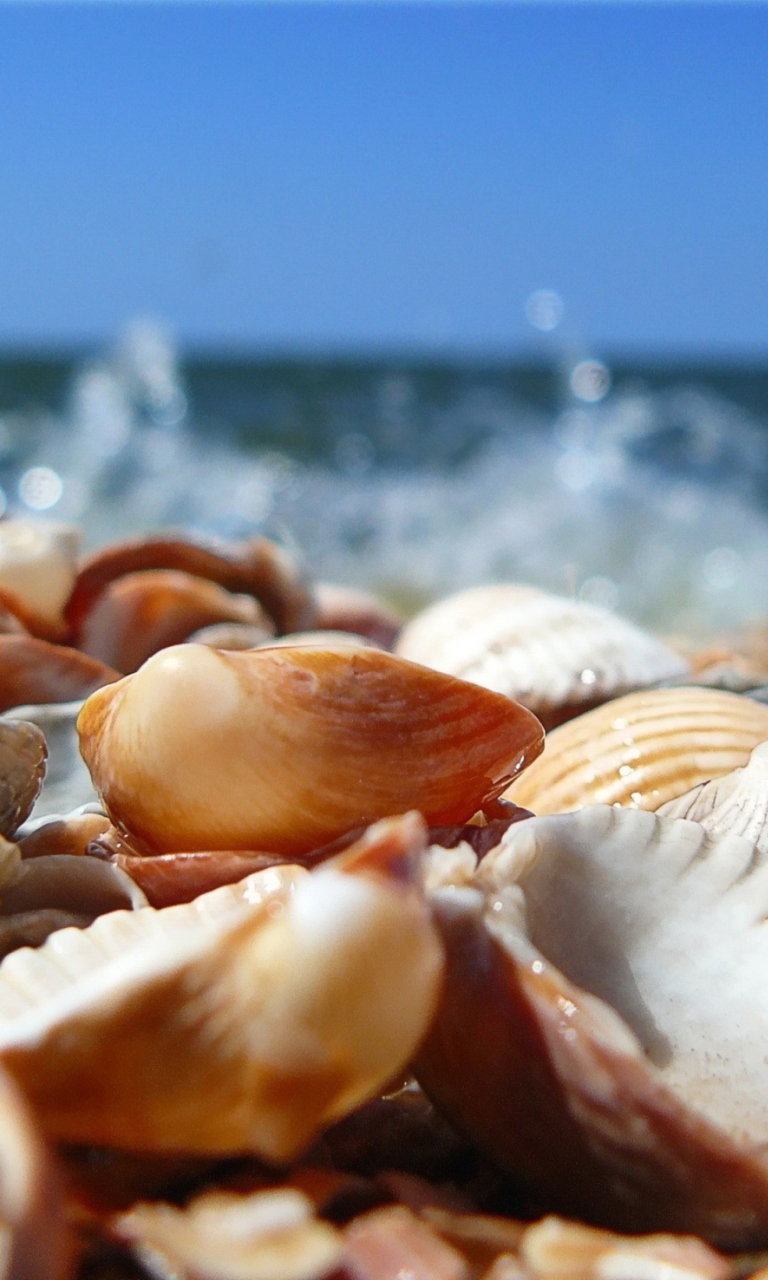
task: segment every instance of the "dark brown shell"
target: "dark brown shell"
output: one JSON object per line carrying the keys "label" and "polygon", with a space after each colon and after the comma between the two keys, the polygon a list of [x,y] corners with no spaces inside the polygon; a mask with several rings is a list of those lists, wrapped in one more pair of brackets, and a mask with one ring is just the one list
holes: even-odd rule
{"label": "dark brown shell", "polygon": [[0,724],[0,835],[10,837],[29,816],[43,785],[46,769],[48,753],[45,736],[36,725],[22,720],[2,720]]}

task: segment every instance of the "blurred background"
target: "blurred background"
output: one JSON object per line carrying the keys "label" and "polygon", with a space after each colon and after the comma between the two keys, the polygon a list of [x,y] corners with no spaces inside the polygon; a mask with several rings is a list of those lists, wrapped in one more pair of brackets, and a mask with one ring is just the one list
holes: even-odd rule
{"label": "blurred background", "polygon": [[758,4],[510,3],[12,3],[0,7],[0,508],[83,522],[91,545],[142,527],[175,524],[232,536],[260,530],[293,545],[323,577],[376,587],[406,606],[467,584],[507,577],[531,581],[672,630],[701,631],[768,614],[768,76],[768,8]]}

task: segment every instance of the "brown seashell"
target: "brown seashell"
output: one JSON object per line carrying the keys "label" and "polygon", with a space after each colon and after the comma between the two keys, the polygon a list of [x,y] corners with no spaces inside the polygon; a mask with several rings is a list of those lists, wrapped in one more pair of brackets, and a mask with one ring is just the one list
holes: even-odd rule
{"label": "brown seashell", "polygon": [[23,860],[54,856],[83,856],[92,842],[112,828],[109,818],[102,813],[84,808],[65,815],[50,815],[25,826],[24,833],[19,835],[18,844]]}
{"label": "brown seashell", "polygon": [[[768,1241],[768,1114],[765,1107],[765,1001],[767,865],[749,842],[739,837],[710,838],[698,824],[597,805],[575,813],[515,824],[482,863],[473,881],[436,889],[431,897],[447,953],[444,998],[414,1070],[435,1103],[511,1174],[532,1186],[553,1208],[621,1231],[691,1231],[727,1248],[757,1246]],[[466,1089],[467,1080],[482,1081],[482,1089]]]}
{"label": "brown seashell", "polygon": [[61,930],[37,951],[16,951],[0,964],[0,1057],[28,1094],[48,1133],[61,1139],[141,1150],[222,1153],[255,1152],[272,1161],[289,1160],[324,1126],[376,1093],[405,1065],[425,1031],[437,1000],[442,970],[442,954],[416,881],[427,829],[417,814],[382,824],[338,865],[327,864],[312,874],[299,867],[273,868],[179,907],[110,913],[84,930]]}
{"label": "brown seashell", "polygon": [[39,948],[55,932],[69,928],[83,929],[93,922],[94,916],[89,913],[80,913],[53,907],[44,908],[40,907],[28,912],[18,912],[9,916],[0,916],[0,959],[22,948]]}
{"label": "brown seashell", "polygon": [[134,910],[147,905],[147,899],[135,882],[121,869],[108,862],[85,856],[58,854],[21,861],[13,881],[4,886],[0,900],[0,915],[6,916],[46,909],[66,911],[91,921],[100,915],[119,910]]}
{"label": "brown seashell", "polygon": [[67,646],[52,644],[28,635],[7,635],[0,635],[0,712],[27,704],[64,703],[83,698],[104,685],[119,678],[119,673],[102,663]]}
{"label": "brown seashell", "polygon": [[684,657],[631,623],[604,610],[523,585],[500,584],[470,589],[430,606],[404,626],[395,650],[402,656],[506,694],[535,712],[547,729],[623,693],[671,678],[681,679],[690,670]]}
{"label": "brown seashell", "polygon": [[58,1168],[48,1150],[17,1086],[5,1072],[0,1072],[0,1232],[2,1236],[2,1256],[0,1272],[4,1280],[66,1280],[71,1275],[74,1250],[65,1221],[63,1188]]}
{"label": "brown seashell", "polygon": [[745,766],[711,781],[703,783],[675,799],[668,802],[659,809],[660,816],[686,818],[700,823],[708,832],[719,835],[732,834],[743,836],[756,846],[762,855],[768,855],[768,741],[755,748]]}
{"label": "brown seashell", "polygon": [[143,537],[108,546],[88,557],[82,564],[66,609],[67,622],[78,637],[87,616],[102,593],[114,580],[127,574],[147,570],[179,570],[216,583],[230,592],[248,593],[255,597],[274,621],[279,632],[303,629],[314,624],[315,608],[311,594],[291,557],[280,547],[264,538],[254,538],[238,543],[193,541],[188,535],[170,534]]}
{"label": "brown seashell", "polygon": [[768,707],[736,694],[710,689],[684,687],[633,693],[594,710],[552,731],[547,737],[543,754],[527,773],[505,792],[505,798],[540,815],[576,810],[585,805],[606,803],[654,810],[702,782],[745,765],[753,748],[768,737]]}
{"label": "brown seashell", "polygon": [[318,629],[356,633],[363,636],[380,647],[391,650],[404,622],[403,616],[380,598],[366,591],[326,582],[318,582],[315,586],[318,615],[315,625]]}
{"label": "brown seashell", "polygon": [[161,852],[250,848],[291,855],[308,852],[354,827],[413,807],[434,824],[465,822],[488,797],[493,797],[541,748],[544,733],[533,715],[502,697],[371,648],[277,648],[229,653],[187,644],[157,654],[136,673],[86,701],[78,722],[83,755],[112,820]]}
{"label": "brown seashell", "polygon": [[[157,855],[131,853],[129,843],[112,827],[109,832],[92,842],[88,851],[97,857],[106,857],[130,877],[143,891],[150,905],[159,908],[190,902],[200,895],[226,885],[235,884],[253,873],[286,863],[286,858],[266,853],[224,850],[180,852]],[[116,849],[111,855],[110,848]]]}
{"label": "brown seashell", "polygon": [[265,616],[253,597],[233,594],[214,583],[189,574],[171,570],[147,571],[123,575],[104,590],[88,614],[82,627],[79,646],[83,652],[126,674],[134,671],[151,655],[163,648],[183,642],[196,630],[214,623],[238,622],[254,626]]}
{"label": "brown seashell", "polygon": [[82,537],[80,529],[74,525],[44,520],[11,519],[0,521],[0,599],[16,615],[27,630],[46,639],[61,639],[66,633],[63,611],[75,579],[75,568]]}
{"label": "brown seashell", "polygon": [[48,753],[45,736],[37,726],[25,720],[0,720],[0,836],[11,836],[28,817],[42,788],[45,777]]}
{"label": "brown seashell", "polygon": [[182,1210],[169,1204],[140,1204],[111,1224],[114,1235],[131,1245],[136,1255],[152,1274],[164,1280],[171,1276],[191,1280],[317,1280],[338,1271],[343,1259],[343,1238],[335,1226],[316,1218],[311,1200],[293,1188],[274,1188],[245,1195],[222,1191],[205,1191]]}

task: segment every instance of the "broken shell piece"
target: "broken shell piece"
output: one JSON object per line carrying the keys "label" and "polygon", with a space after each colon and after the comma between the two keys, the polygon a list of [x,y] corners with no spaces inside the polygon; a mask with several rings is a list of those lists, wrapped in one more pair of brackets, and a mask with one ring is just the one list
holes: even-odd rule
{"label": "broken shell piece", "polygon": [[683,687],[637,692],[611,702],[561,726],[549,733],[540,759],[504,793],[505,798],[540,815],[575,810],[589,804],[612,804],[654,810],[703,782],[745,765],[753,748],[768,737],[768,708],[748,698],[719,690]]}
{"label": "broken shell piece", "polygon": [[604,610],[523,585],[501,584],[470,589],[436,603],[412,619],[403,629],[395,650],[402,656],[506,694],[534,711],[547,728],[619,695],[670,678],[682,679],[689,669],[687,661],[675,651],[631,623]]}
{"label": "broken shell piece", "polygon": [[37,725],[23,719],[0,720],[0,835],[11,836],[29,816],[41,791],[46,771],[48,752],[44,735]]}
{"label": "broken shell piece", "polygon": [[137,672],[86,701],[78,722],[82,752],[112,820],[161,852],[249,848],[293,855],[308,852],[357,826],[414,807],[435,825],[465,822],[487,798],[494,797],[542,747],[543,730],[532,714],[503,697],[372,648],[277,648],[232,653],[186,644],[156,654]]}
{"label": "broken shell piece", "polygon": [[71,1275],[71,1264],[74,1251],[66,1229],[62,1186],[59,1174],[17,1087],[5,1072],[0,1072],[0,1275],[3,1280],[63,1280]]}
{"label": "broken shell piece", "polygon": [[[527,820],[510,828],[499,847],[486,855],[471,886],[440,888],[431,897],[446,949],[447,969],[443,1000],[414,1070],[436,1105],[508,1171],[547,1197],[552,1207],[619,1230],[690,1231],[726,1248],[762,1245],[768,1240],[768,1177],[765,1043],[768,1021],[764,979],[768,958],[764,921],[768,904],[768,866],[749,842],[739,837],[710,838],[698,824],[596,805],[573,814]],[[467,1090],[460,1081],[482,1080],[483,1089]]]}
{"label": "broken shell piece", "polygon": [[39,520],[12,519],[0,521],[0,585],[11,590],[33,614],[39,615],[54,632],[64,632],[63,610],[75,580],[76,562],[83,535],[76,525]]}
{"label": "broken shell piece", "polygon": [[254,626],[267,617],[253,597],[233,594],[214,583],[187,573],[170,570],[157,570],[128,574],[111,583],[97,600],[87,616],[82,629],[79,648],[85,653],[126,674],[134,671],[153,653],[186,640],[194,630],[213,624],[237,622]]}
{"label": "broken shell piece", "polygon": [[757,846],[762,856],[768,856],[768,741],[755,748],[745,766],[721,777],[704,783],[660,808],[660,816],[687,818],[700,823],[709,833],[742,835]]}
{"label": "broken shell piece", "polygon": [[83,698],[104,685],[119,678],[119,673],[106,665],[68,646],[52,644],[28,635],[6,635],[0,635],[0,710],[4,711],[26,704],[61,703]]}
{"label": "broken shell piece", "polygon": [[47,767],[42,789],[34,807],[34,821],[52,815],[61,816],[98,800],[86,765],[81,756],[76,728],[77,719],[83,704],[81,699],[71,702],[19,706],[0,716],[0,724],[19,719],[33,723],[44,735],[48,750]]}
{"label": "broken shell piece", "polygon": [[141,1204],[111,1224],[117,1238],[131,1244],[140,1261],[162,1280],[317,1280],[339,1269],[343,1253],[343,1238],[334,1226],[315,1217],[312,1202],[296,1189],[259,1190],[249,1195],[212,1191],[200,1195],[183,1210],[168,1204]]}
{"label": "broken shell piece", "polygon": [[96,601],[112,582],[126,574],[148,570],[179,570],[217,584],[231,592],[244,592],[254,596],[273,620],[279,633],[313,626],[316,613],[314,600],[295,561],[284,549],[264,538],[255,537],[238,543],[194,540],[183,534],[169,534],[164,536],[143,537],[108,546],[88,557],[81,566],[66,609],[67,620],[77,637]]}
{"label": "broken shell piece", "polygon": [[312,874],[298,867],[273,868],[179,907],[110,913],[84,930],[62,930],[37,951],[16,951],[0,964],[0,1057],[28,1094],[48,1133],[61,1139],[141,1150],[225,1153],[255,1152],[272,1161],[292,1159],[319,1129],[373,1095],[406,1064],[424,1034],[437,999],[443,958],[422,897],[412,880],[427,831],[416,814],[371,831],[353,869],[344,870],[327,865]]}
{"label": "broken shell piece", "polygon": [[695,1237],[666,1235],[624,1236],[554,1217],[547,1217],[524,1232],[520,1248],[521,1259],[527,1275],[544,1280],[642,1280],[727,1280],[733,1273],[731,1262]]}

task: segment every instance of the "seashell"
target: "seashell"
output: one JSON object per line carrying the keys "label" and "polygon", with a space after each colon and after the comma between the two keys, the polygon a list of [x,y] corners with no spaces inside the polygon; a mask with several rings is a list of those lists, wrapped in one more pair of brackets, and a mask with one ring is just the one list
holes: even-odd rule
{"label": "seashell", "polygon": [[717,690],[681,687],[670,689],[636,692],[587,713],[549,733],[541,758],[504,793],[505,798],[540,815],[575,810],[585,805],[605,803],[654,810],[702,782],[722,775],[747,763],[751,750],[768,736],[768,708],[743,696]]}
{"label": "seashell", "polygon": [[66,911],[91,921],[100,915],[119,910],[134,910],[148,905],[146,896],[133,880],[121,869],[108,862],[90,857],[60,854],[40,857],[21,861],[13,880],[3,886],[0,902],[0,915],[4,916],[46,909]]}
{"label": "seashell", "polygon": [[694,1237],[665,1235],[627,1236],[589,1227],[584,1224],[549,1216],[524,1231],[519,1252],[527,1274],[535,1280],[605,1280],[611,1277],[640,1277],[644,1280],[684,1280],[728,1280],[734,1274],[731,1262]]}
{"label": "seashell", "polygon": [[35,633],[41,623],[45,632],[60,639],[66,631],[63,610],[75,582],[76,563],[82,539],[82,531],[75,525],[43,520],[10,519],[0,521],[0,586],[10,592],[9,603],[12,611],[16,612],[12,597],[21,602],[20,621]]}
{"label": "seashell", "polygon": [[339,646],[365,648],[380,648],[374,642],[359,634],[347,631],[329,630],[315,630],[289,633],[280,637],[267,639],[259,644],[258,648],[291,647],[304,647],[327,648]]}
{"label": "seashell", "polygon": [[275,629],[271,624],[255,625],[236,623],[222,623],[202,628],[186,637],[188,642],[202,644],[215,648],[240,650],[253,648],[273,638]]}
{"label": "seashell", "polygon": [[66,1280],[71,1275],[74,1250],[66,1224],[62,1181],[53,1157],[48,1151],[20,1092],[11,1078],[4,1072],[0,1072],[0,1239],[2,1243],[0,1270],[3,1280]]}
{"label": "seashell", "polygon": [[140,1150],[223,1153],[255,1152],[272,1161],[289,1160],[325,1125],[376,1093],[410,1059],[435,1009],[443,957],[416,881],[426,833],[423,821],[414,814],[379,825],[337,865],[327,864],[312,873],[297,867],[272,868],[182,906],[111,913],[84,930],[61,930],[36,951],[16,951],[0,964],[0,1058],[26,1091],[48,1133],[59,1139]]}
{"label": "seashell", "polygon": [[768,741],[754,748],[746,765],[730,773],[699,785],[679,797],[668,802],[659,809],[660,816],[685,818],[698,822],[710,833],[721,835],[729,834],[740,835],[750,840],[763,855],[768,854]]}
{"label": "seashell", "polygon": [[234,594],[212,582],[189,574],[171,570],[146,571],[124,575],[108,586],[99,597],[85,619],[81,632],[79,646],[82,651],[123,673],[133,672],[151,655],[163,648],[183,642],[197,629],[213,624],[237,622],[254,626],[267,617],[252,596]]}
{"label": "seashell", "polygon": [[46,771],[48,752],[44,735],[36,725],[22,718],[0,720],[0,836],[11,836],[28,817],[42,788]]}
{"label": "seashell", "polygon": [[71,702],[19,706],[0,716],[0,724],[22,719],[36,725],[45,736],[48,750],[47,768],[42,789],[34,808],[35,820],[52,815],[60,816],[95,801],[97,797],[87,768],[80,754],[76,725],[77,719],[83,704],[81,700]]}
{"label": "seashell", "polygon": [[161,1278],[182,1277],[186,1280],[316,1280],[339,1271],[345,1250],[340,1230],[316,1217],[311,1199],[291,1187],[255,1191],[248,1195],[222,1191],[206,1191],[181,1210],[169,1204],[140,1204],[111,1223],[113,1234],[130,1245],[150,1273]]}
{"label": "seashell", "polygon": [[[729,1249],[765,1244],[768,1234],[768,1119],[765,1103],[766,998],[768,862],[742,837],[711,838],[698,824],[636,811],[594,805],[574,814],[529,819],[510,828],[499,847],[487,854],[471,883],[435,889],[431,899],[446,951],[447,969],[442,1005],[415,1065],[416,1076],[438,1107],[518,1179],[525,1181],[553,1208],[620,1231],[688,1231]],[[466,1079],[482,1081],[482,1089],[465,1089]]]}
{"label": "seashell", "polygon": [[70,813],[62,815],[52,814],[25,824],[23,832],[17,833],[21,856],[25,861],[41,857],[62,856],[83,856],[91,843],[112,828],[109,818],[95,806],[84,805]]}
{"label": "seashell", "polygon": [[361,1280],[385,1280],[392,1277],[424,1277],[430,1280],[467,1280],[472,1273],[463,1254],[409,1209],[402,1206],[388,1206],[376,1209],[353,1220],[344,1230],[345,1255],[350,1273]]}
{"label": "seashell", "polygon": [[0,712],[26,704],[66,702],[83,698],[104,685],[119,678],[119,673],[102,663],[67,646],[54,644],[26,635],[0,635]]}
{"label": "seashell", "polygon": [[535,712],[547,729],[583,711],[626,692],[672,678],[682,679],[690,669],[686,660],[674,650],[627,621],[604,610],[523,585],[499,584],[471,589],[435,603],[405,625],[395,649],[402,656],[506,694]]}
{"label": "seashell", "polygon": [[433,824],[461,824],[541,750],[543,731],[533,715],[502,697],[371,648],[276,648],[231,653],[186,644],[155,655],[139,671],[86,701],[78,722],[82,753],[111,819],[161,852],[249,848],[291,855],[307,852],[357,826],[414,807]]}
{"label": "seashell", "polygon": [[403,616],[388,604],[372,593],[332,583],[318,582],[315,587],[318,614],[315,625],[324,630],[350,632],[362,635],[380,647],[391,650],[404,622]]}
{"label": "seashell", "polygon": [[239,543],[193,540],[189,535],[169,534],[130,540],[103,548],[86,559],[81,566],[66,609],[67,620],[75,635],[79,636],[87,616],[100,596],[113,581],[127,574],[147,570],[178,570],[216,583],[230,592],[248,593],[255,597],[273,620],[279,632],[303,629],[313,624],[316,614],[313,598],[296,564],[287,552],[267,539],[255,537]]}

